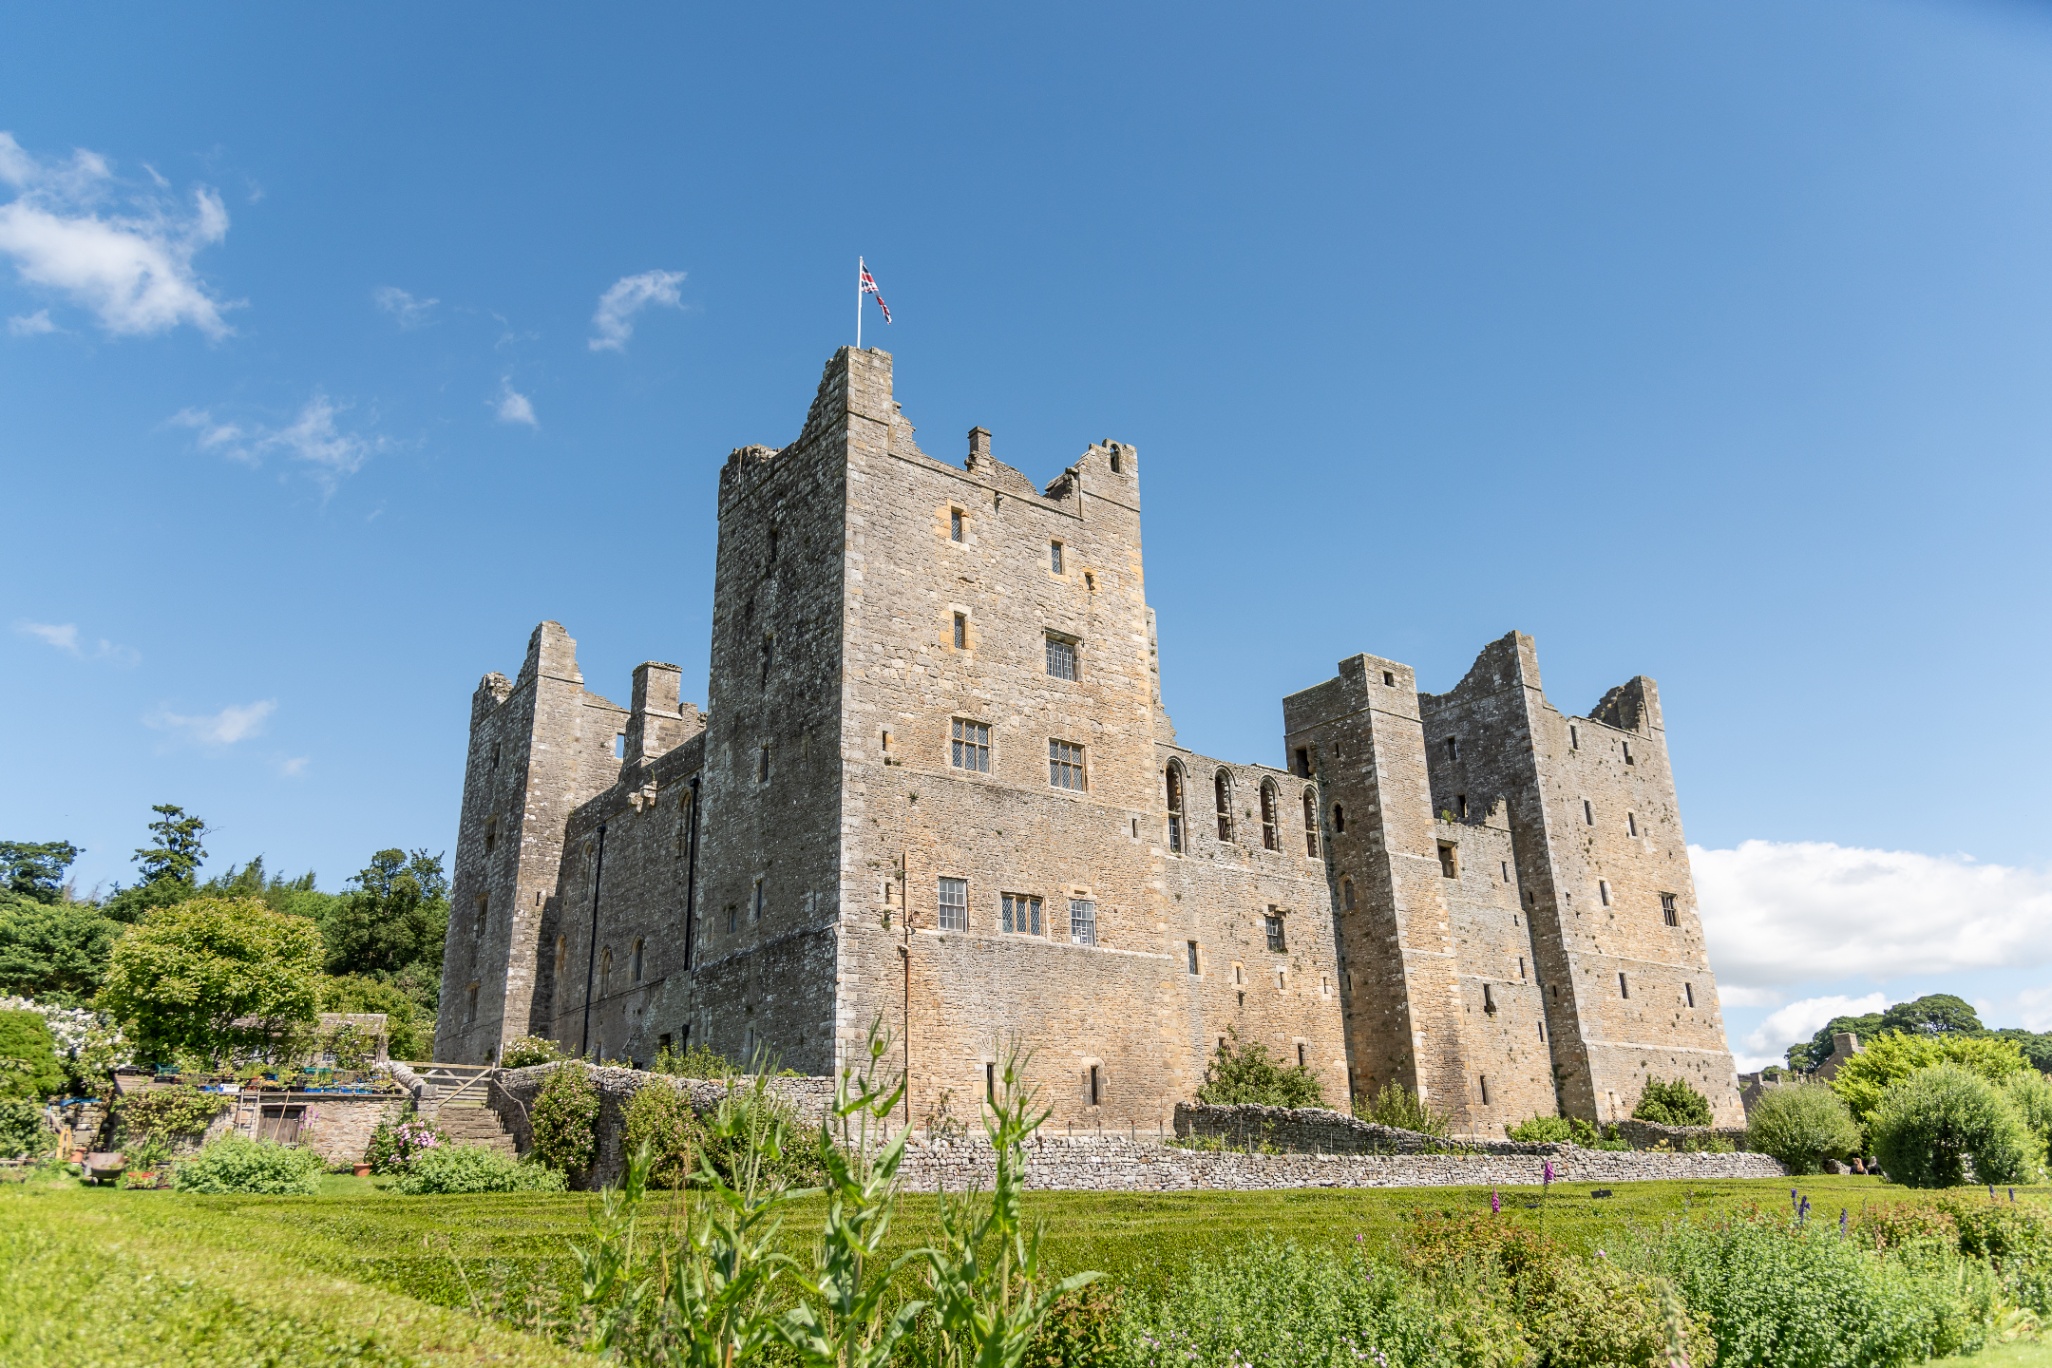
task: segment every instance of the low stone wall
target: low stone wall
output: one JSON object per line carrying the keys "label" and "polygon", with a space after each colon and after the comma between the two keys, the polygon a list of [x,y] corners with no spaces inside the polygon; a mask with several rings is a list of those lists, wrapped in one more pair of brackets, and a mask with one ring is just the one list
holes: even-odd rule
{"label": "low stone wall", "polygon": [[1617,1134],[1636,1149],[1650,1150],[1662,1147],[1679,1150],[1717,1140],[1729,1142],[1734,1148],[1744,1148],[1748,1131],[1743,1127],[1678,1127],[1628,1119],[1614,1123]]}
{"label": "low stone wall", "polygon": [[[1702,1180],[1785,1176],[1781,1165],[1764,1155],[1745,1153],[1616,1152],[1587,1150],[1570,1145],[1544,1147],[1549,1153],[1455,1154],[1272,1154],[1195,1150],[1149,1138],[1095,1135],[1036,1137],[1027,1147],[1026,1186],[1042,1190],[1154,1191],[1540,1185],[1545,1162],[1553,1163],[1556,1183],[1595,1184],[1679,1179]],[[958,1191],[975,1184],[987,1189],[994,1177],[994,1156],[983,1136],[913,1140],[900,1172],[907,1192]]]}
{"label": "low stone wall", "polygon": [[1422,1154],[1457,1147],[1466,1152],[1493,1155],[1548,1156],[1564,1152],[1568,1146],[1498,1140],[1444,1140],[1420,1133],[1366,1122],[1345,1113],[1321,1108],[1282,1108],[1248,1104],[1221,1106],[1198,1103],[1177,1103],[1174,1115],[1175,1134],[1179,1139],[1213,1138],[1239,1150],[1269,1147],[1292,1154],[1383,1155]]}
{"label": "low stone wall", "polygon": [[[598,1153],[592,1171],[577,1176],[574,1186],[593,1189],[618,1182],[626,1167],[623,1138],[626,1107],[636,1093],[646,1086],[668,1086],[688,1093],[695,1109],[703,1114],[716,1109],[731,1087],[753,1087],[753,1079],[695,1080],[625,1068],[575,1063],[592,1077],[601,1099],[597,1123]],[[489,1087],[486,1104],[498,1114],[522,1155],[532,1149],[533,1135],[529,1111],[548,1075],[558,1064],[496,1071]],[[792,1105],[804,1126],[816,1127],[833,1101],[834,1079],[822,1077],[769,1078],[768,1091]]]}

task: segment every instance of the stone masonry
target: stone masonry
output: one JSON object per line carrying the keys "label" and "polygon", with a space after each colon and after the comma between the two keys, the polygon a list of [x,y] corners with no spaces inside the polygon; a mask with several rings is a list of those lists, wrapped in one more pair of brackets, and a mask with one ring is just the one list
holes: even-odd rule
{"label": "stone masonry", "polygon": [[530,1032],[592,1059],[642,1060],[692,1043],[822,1076],[855,1058],[873,1022],[889,1029],[910,1082],[907,1121],[971,1120],[1008,1051],[1030,1050],[1029,1078],[1062,1126],[1158,1133],[1201,1083],[1210,1053],[1232,1033],[1314,1072],[1331,1100],[1401,1081],[1453,1115],[1457,1133],[1488,1137],[1533,1114],[1627,1115],[1646,1076],[1688,1076],[1726,1119],[1739,1108],[1701,939],[1653,684],[1634,679],[1585,719],[1566,719],[1543,700],[1529,638],[1497,642],[1451,695],[1421,695],[1407,666],[1362,655],[1342,663],[1340,677],[1284,701],[1288,769],[1210,759],[1180,746],[1163,706],[1140,550],[1140,455],[1122,442],[1095,443],[1044,489],[998,458],[979,427],[959,465],[926,455],[894,398],[890,355],[844,347],[831,360],[797,440],[735,450],[721,473],[708,710],[683,701],[676,666],[639,666],[627,709],[587,691],[563,627],[538,626],[518,676],[486,675],[474,698],[436,1058],[476,1064]]}

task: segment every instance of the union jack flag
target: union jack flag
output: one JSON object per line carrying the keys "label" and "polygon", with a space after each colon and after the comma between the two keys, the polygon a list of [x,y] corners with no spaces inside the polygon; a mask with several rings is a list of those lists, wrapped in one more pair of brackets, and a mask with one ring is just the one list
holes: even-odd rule
{"label": "union jack flag", "polygon": [[866,267],[861,258],[858,258],[860,293],[873,295],[877,298],[880,310],[888,326],[891,321],[891,313],[872,275]]}

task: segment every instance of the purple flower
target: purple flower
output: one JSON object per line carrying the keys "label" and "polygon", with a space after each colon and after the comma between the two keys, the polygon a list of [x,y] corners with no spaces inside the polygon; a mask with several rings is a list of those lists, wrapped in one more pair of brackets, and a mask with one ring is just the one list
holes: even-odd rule
{"label": "purple flower", "polygon": [[1501,1205],[1499,1193],[1494,1187],[1492,1191],[1490,1206],[1493,1214],[1500,1214],[1501,1210]]}
{"label": "purple flower", "polygon": [[1555,1177],[1554,1167],[1549,1159],[1542,1164],[1542,1184],[1549,1186]]}

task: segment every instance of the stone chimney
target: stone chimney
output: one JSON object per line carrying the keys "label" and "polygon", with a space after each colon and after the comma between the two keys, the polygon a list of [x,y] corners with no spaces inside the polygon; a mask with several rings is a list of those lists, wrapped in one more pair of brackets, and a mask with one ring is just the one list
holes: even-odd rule
{"label": "stone chimney", "polygon": [[980,461],[991,456],[991,432],[978,425],[969,431],[969,452],[966,465],[969,470],[977,469]]}

